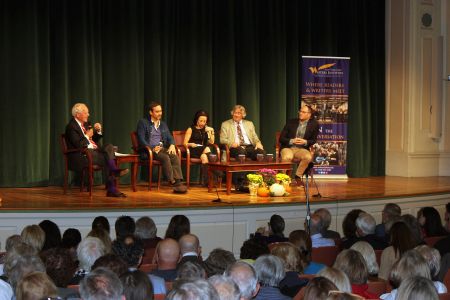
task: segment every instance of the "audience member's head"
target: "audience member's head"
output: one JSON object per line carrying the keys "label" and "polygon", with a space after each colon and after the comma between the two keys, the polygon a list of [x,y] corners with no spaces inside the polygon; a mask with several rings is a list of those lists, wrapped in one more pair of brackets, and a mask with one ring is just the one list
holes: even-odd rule
{"label": "audience member's head", "polygon": [[364,259],[370,275],[374,275],[378,274],[379,268],[378,264],[376,260],[376,256],[375,252],[373,248],[368,242],[363,241],[359,241],[357,242],[351,246],[351,249],[358,251],[362,255]]}
{"label": "audience member's head", "polygon": [[416,246],[416,242],[410,230],[407,225],[403,222],[398,222],[393,224],[390,231],[390,243],[393,247],[395,252],[396,252],[397,256],[401,256],[405,252],[412,249]]}
{"label": "audience member's head", "polygon": [[410,250],[405,252],[401,258],[394,264],[391,270],[389,277],[389,282],[393,288],[398,288],[402,282],[406,279],[410,277],[417,276],[421,276],[431,280],[430,270],[427,263],[423,257],[415,250]]}
{"label": "audience member's head", "polygon": [[87,237],[92,237],[97,238],[102,241],[102,242],[104,245],[106,253],[111,253],[112,249],[112,242],[109,233],[102,229],[98,228],[96,229],[92,229],[87,235]]}
{"label": "audience member's head", "polygon": [[176,240],[177,242],[183,235],[191,233],[190,232],[190,222],[188,218],[184,215],[174,215],[171,219],[165,234],[165,238],[171,238]]}
{"label": "audience member's head", "polygon": [[346,292],[352,292],[352,289],[350,281],[347,275],[342,271],[335,268],[329,267],[324,267],[317,275],[317,276],[322,277],[324,277],[328,279],[335,284],[339,291]]}
{"label": "audience member's head", "polygon": [[135,222],[133,218],[129,216],[121,216],[116,220],[115,225],[116,239],[119,240],[123,239],[128,236],[133,235],[134,235],[135,229]]}
{"label": "audience member's head", "polygon": [[312,242],[311,238],[307,233],[306,231],[302,230],[295,230],[290,233],[289,238],[289,242],[290,242],[295,245],[299,249],[301,256],[304,268],[309,265],[312,259],[311,255],[312,253]]}
{"label": "audience member's head", "polygon": [[445,218],[444,221],[445,219],[445,227],[448,233],[449,231],[450,233],[450,202],[446,204]]}
{"label": "audience member's head", "polygon": [[425,207],[419,210],[417,218],[425,233],[425,237],[440,236],[448,234],[445,229],[442,225],[442,221],[439,212],[433,207]]}
{"label": "audience member's head", "polygon": [[140,265],[144,251],[143,243],[140,239],[136,239],[132,234],[122,239],[115,240],[112,245],[112,252],[117,255],[121,257],[128,265],[130,267],[136,268]]}
{"label": "audience member's head", "polygon": [[323,231],[325,231],[330,227],[332,218],[331,214],[329,210],[325,208],[320,208],[316,210],[313,213],[319,215],[322,220],[323,227]]}
{"label": "audience member's head", "polygon": [[36,225],[28,225],[22,230],[21,235],[21,241],[31,246],[36,249],[37,252],[41,251],[44,245],[45,239],[45,233],[43,229],[40,226]]}
{"label": "audience member's head", "polygon": [[284,237],[285,222],[283,218],[279,215],[275,214],[271,216],[269,224],[271,233],[272,235]]}
{"label": "audience member's head", "polygon": [[232,252],[218,248],[216,248],[210,252],[209,256],[204,262],[204,266],[208,277],[218,274],[222,274],[231,264],[235,263],[236,260]]}
{"label": "audience member's head", "polygon": [[115,254],[110,253],[102,256],[97,259],[94,263],[91,268],[91,270],[94,270],[101,267],[107,268],[113,272],[119,277],[123,274],[128,271],[128,264],[119,256]]}
{"label": "audience member's head", "polygon": [[337,290],[336,286],[333,282],[328,279],[324,277],[316,277],[312,279],[311,279],[305,288],[304,297],[303,299],[326,300],[330,291]]}
{"label": "audience member's head", "polygon": [[331,291],[330,291],[326,300],[364,300],[365,298],[356,294],[353,294],[349,292]]}
{"label": "audience member's head", "polygon": [[140,218],[136,221],[136,225],[135,234],[138,238],[145,240],[143,239],[152,239],[156,237],[157,232],[157,228],[154,222],[150,217],[145,216]]}
{"label": "audience member's head", "polygon": [[[421,244],[423,240],[423,237],[421,227],[417,219],[417,218],[410,214],[406,214],[401,216],[401,220],[405,223],[410,231],[411,234],[414,241],[415,245]],[[392,232],[392,228],[391,226],[391,230]]]}
{"label": "audience member's head", "polygon": [[169,238],[165,238],[158,243],[155,255],[155,259],[159,270],[167,270],[176,269],[177,264],[180,258],[180,248],[178,243],[175,239]]}
{"label": "audience member's head", "polygon": [[351,238],[356,237],[356,225],[355,223],[357,218],[359,217],[360,213],[362,213],[365,211],[358,209],[354,209],[349,212],[345,217],[342,224],[343,233],[346,238]]}
{"label": "audience member's head", "polygon": [[45,272],[31,272],[26,275],[21,279],[16,288],[16,300],[33,300],[46,299],[50,297],[58,297],[58,291],[56,286]]}
{"label": "audience member's head", "polygon": [[38,224],[44,230],[45,234],[45,241],[42,250],[46,250],[55,247],[59,247],[61,243],[61,233],[59,228],[57,224],[49,220],[44,220]]}
{"label": "audience member's head", "polygon": [[89,273],[81,280],[80,285],[79,291],[82,299],[85,300],[123,300],[123,286],[119,278],[116,274],[109,270],[105,268],[97,268],[97,269]]}
{"label": "audience member's head", "polygon": [[[322,233],[324,228],[322,219],[320,215],[316,214],[312,214],[310,220],[310,226],[309,231],[311,236],[320,233]],[[306,221],[305,224],[306,226]],[[306,230],[306,227],[305,228]]]}
{"label": "audience member's head", "polygon": [[167,294],[166,299],[169,300],[191,300],[195,299],[210,300],[218,300],[220,299],[218,294],[214,287],[207,281],[202,279],[197,279],[197,280],[181,282],[180,284],[174,285],[173,289]]}
{"label": "audience member's head", "polygon": [[19,281],[26,275],[32,272],[36,271],[41,272],[45,272],[45,267],[41,260],[37,254],[35,248],[22,242],[16,245],[6,254],[4,266],[4,273],[8,278],[9,282],[14,290]]}
{"label": "audience member's head", "polygon": [[254,237],[251,238],[245,241],[240,249],[240,259],[250,259],[254,260],[258,258],[260,256],[264,254],[269,254],[270,252],[268,247],[265,243],[261,243],[259,239]]}
{"label": "audience member's head", "polygon": [[229,266],[225,272],[225,275],[231,277],[238,286],[240,291],[241,299],[246,300],[253,299],[251,298],[255,297],[259,290],[259,284],[257,275],[255,269],[250,265],[244,262],[238,261],[233,264]]}
{"label": "audience member's head", "polygon": [[255,261],[254,266],[260,284],[264,287],[278,287],[281,280],[285,277],[285,273],[283,263],[281,259],[275,256],[271,255],[262,255]]}
{"label": "audience member's head", "polygon": [[14,234],[16,235],[12,235],[7,238],[5,244],[5,251],[8,252],[16,245],[20,243],[22,243],[22,239],[20,235]]}
{"label": "audience member's head", "polygon": [[125,299],[136,300],[144,300],[153,299],[153,287],[148,275],[141,271],[137,270],[133,271],[128,271],[121,275],[120,277],[123,287],[123,294],[125,297]]}
{"label": "audience member's head", "polygon": [[107,218],[103,216],[99,216],[95,218],[92,223],[92,230],[97,229],[102,229],[109,233],[110,233],[110,224]]}
{"label": "audience member's head", "polygon": [[206,277],[206,272],[202,265],[200,263],[193,261],[187,261],[179,266],[177,270],[177,280],[186,280],[205,279]]}
{"label": "audience member's head", "polygon": [[73,259],[69,249],[61,248],[51,248],[42,252],[41,252],[40,256],[46,268],[46,272],[53,281],[57,287],[61,287],[65,288],[73,276],[73,275],[76,270],[78,265]]}
{"label": "audience member's head", "polygon": [[351,284],[361,285],[362,284],[366,284],[369,276],[367,267],[364,259],[362,255],[358,252],[354,250],[350,249],[346,249],[339,253],[333,266],[333,267],[342,271],[347,275],[349,279]]}
{"label": "audience member's head", "polygon": [[285,272],[291,271],[300,273],[303,272],[303,266],[299,249],[292,244],[287,242],[285,243],[279,243],[274,246],[271,251],[271,254],[278,257],[282,260],[284,267]]}
{"label": "audience member's head", "polygon": [[358,217],[355,222],[356,228],[356,234],[358,237],[362,237],[368,235],[374,234],[375,233],[376,221],[373,217],[373,216],[367,213],[361,213]]}
{"label": "audience member's head", "polygon": [[239,300],[240,298],[240,293],[239,288],[235,282],[229,277],[222,275],[214,275],[208,279],[208,282],[211,283],[218,293],[219,297],[220,300]]}
{"label": "audience member's head", "polygon": [[98,238],[92,237],[85,237],[79,244],[77,248],[77,255],[79,262],[79,267],[84,270],[88,272],[91,270],[91,267],[95,261],[106,253],[104,244]]}
{"label": "audience member's head", "polygon": [[401,215],[401,207],[394,203],[387,203],[384,207],[382,213],[382,222],[385,223],[392,219],[393,218],[402,216]]}
{"label": "audience member's head", "polygon": [[182,236],[179,240],[180,251],[182,255],[183,254],[190,252],[195,252],[198,256],[201,252],[201,249],[199,240],[197,236],[193,234],[187,234]]}
{"label": "audience member's head", "polygon": [[403,299],[426,300],[438,300],[439,298],[436,288],[431,280],[424,277],[418,276],[414,276],[404,280],[399,287],[396,299]]}
{"label": "audience member's head", "polygon": [[436,279],[440,271],[441,263],[441,256],[438,250],[427,245],[420,245],[415,248],[415,250],[419,252],[428,264],[430,270],[430,274],[432,279]]}
{"label": "audience member's head", "polygon": [[76,249],[82,238],[79,230],[74,228],[68,228],[68,229],[64,231],[61,244],[61,247],[69,249],[74,248],[72,249]]}

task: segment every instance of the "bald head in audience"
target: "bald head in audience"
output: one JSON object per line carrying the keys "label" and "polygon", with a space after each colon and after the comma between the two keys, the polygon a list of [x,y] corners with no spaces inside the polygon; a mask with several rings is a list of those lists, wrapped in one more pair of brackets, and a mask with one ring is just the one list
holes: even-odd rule
{"label": "bald head in audience", "polygon": [[195,252],[198,256],[200,253],[200,247],[199,240],[197,236],[193,234],[186,234],[181,237],[179,241],[180,250],[181,254],[182,255],[189,252]]}
{"label": "bald head in audience", "polygon": [[161,240],[158,244],[156,254],[156,261],[159,270],[166,270],[175,269],[180,258],[180,246],[176,240],[169,238]]}

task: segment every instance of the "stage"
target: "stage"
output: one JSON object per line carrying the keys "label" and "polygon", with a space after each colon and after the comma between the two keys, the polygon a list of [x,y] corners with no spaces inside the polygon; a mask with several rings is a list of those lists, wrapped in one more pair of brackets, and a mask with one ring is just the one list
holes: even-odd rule
{"label": "stage", "polygon": [[[136,219],[142,216],[149,216],[153,218],[158,228],[158,235],[163,236],[170,218],[176,214],[185,214],[190,218],[192,231],[199,236],[206,254],[217,246],[233,251],[238,256],[240,245],[257,227],[266,225],[271,215],[275,213],[282,215],[286,221],[286,233],[296,229],[302,229],[306,211],[306,198],[303,188],[293,187],[292,193],[286,197],[258,197],[232,191],[230,195],[226,195],[224,183],[219,190],[208,193],[207,189],[193,184],[187,194],[174,194],[167,185],[162,185],[158,192],[155,186],[150,192],[143,181],[137,185],[137,192],[133,192],[129,186],[121,184],[120,189],[127,194],[128,198],[109,198],[105,196],[104,186],[95,186],[91,198],[87,192],[80,192],[78,188],[72,187],[65,196],[62,187],[14,188],[0,188],[0,215],[0,242],[3,250],[5,238],[12,234],[20,233],[24,226],[38,223],[44,219],[51,219],[59,225],[62,231],[70,227],[79,228],[83,235],[89,231],[91,222],[95,216],[102,215],[107,216],[113,228],[115,219],[121,215],[130,215]],[[381,211],[386,202],[397,202],[402,208],[403,213],[415,214],[421,206],[435,206],[443,215],[446,203],[450,201],[450,177],[407,178],[406,177],[384,177],[352,178],[345,180],[316,180],[322,198],[314,197],[317,193],[314,185],[310,186],[310,201],[312,210],[322,207],[328,208],[333,216],[332,227],[340,232],[342,220],[346,213],[355,208],[360,208],[374,215],[377,221],[381,221]],[[219,197],[222,202],[213,202]]]}

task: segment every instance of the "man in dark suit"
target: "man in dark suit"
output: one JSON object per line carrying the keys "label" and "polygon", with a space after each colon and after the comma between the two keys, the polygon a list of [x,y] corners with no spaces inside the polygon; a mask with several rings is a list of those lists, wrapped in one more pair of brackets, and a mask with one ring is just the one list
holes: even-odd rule
{"label": "man in dark suit", "polygon": [[281,157],[282,161],[291,161],[294,159],[299,161],[296,173],[296,178],[300,179],[304,173],[312,159],[312,156],[309,150],[310,146],[316,143],[317,136],[319,131],[319,125],[317,121],[311,117],[313,112],[310,106],[305,105],[300,108],[298,118],[288,120],[280,135],[281,153]]}
{"label": "man in dark suit", "polygon": [[[102,127],[100,123],[95,123],[93,128],[88,124],[89,112],[88,107],[82,103],[76,103],[72,109],[72,114],[73,118],[69,121],[65,131],[66,141],[68,149],[85,149],[91,153],[94,165],[95,164],[103,167],[106,180],[107,192],[107,197],[126,197],[126,195],[118,191],[115,185],[114,176],[122,176],[128,173],[128,169],[120,169],[116,166],[113,146],[109,144],[102,147],[99,143],[102,136]],[[84,151],[70,153],[68,157],[70,166],[76,171],[81,172],[83,168],[87,166],[88,162]]]}
{"label": "man in dark suit", "polygon": [[189,261],[198,263],[202,264],[202,260],[200,256],[201,254],[201,249],[198,237],[196,235],[192,234],[186,234],[181,237],[179,241],[181,258],[178,264],[177,268],[178,268],[183,264]]}

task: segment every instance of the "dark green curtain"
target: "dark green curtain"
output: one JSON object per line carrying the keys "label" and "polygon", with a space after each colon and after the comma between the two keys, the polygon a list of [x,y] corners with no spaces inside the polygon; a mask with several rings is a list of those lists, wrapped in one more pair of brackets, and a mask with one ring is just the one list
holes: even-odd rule
{"label": "dark green curtain", "polygon": [[161,101],[165,119],[173,131],[188,128],[195,111],[202,108],[210,112],[213,126],[218,130],[222,121],[229,118],[232,106],[238,103],[247,107],[249,119],[254,122],[267,151],[272,152],[274,148],[274,133],[282,128],[287,118],[295,117],[299,105],[300,65],[302,55],[351,56],[349,111],[348,175],[356,177],[384,175],[385,140],[384,113],[384,1],[372,0],[304,0],[300,1],[276,0],[210,0],[186,1],[164,0],[0,0],[0,109],[0,186],[32,186],[62,183],[63,167],[58,138],[71,116],[70,109],[75,102],[86,102],[90,109],[91,120],[103,123],[105,142],[117,144],[122,152],[129,152],[131,144],[129,136],[144,113],[143,106],[151,100]]}

